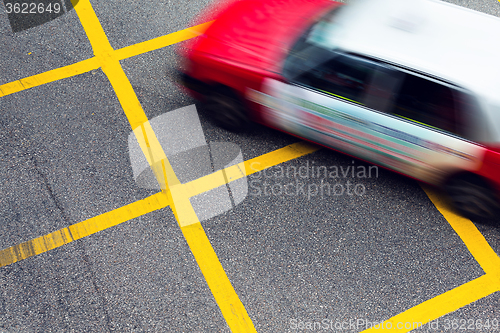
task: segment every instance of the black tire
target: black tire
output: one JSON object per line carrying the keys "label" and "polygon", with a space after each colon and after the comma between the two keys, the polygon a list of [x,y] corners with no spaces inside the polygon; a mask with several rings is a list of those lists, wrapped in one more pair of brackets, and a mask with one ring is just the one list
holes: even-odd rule
{"label": "black tire", "polygon": [[213,118],[217,125],[228,130],[235,132],[240,132],[248,129],[250,123],[244,105],[238,96],[230,89],[226,87],[215,87],[209,91],[205,101],[207,110]]}
{"label": "black tire", "polygon": [[450,180],[445,187],[445,189],[449,197],[452,204],[459,213],[468,218],[482,218],[491,219],[497,216],[499,207],[496,196],[487,182],[480,177],[471,174],[469,175],[461,175]]}

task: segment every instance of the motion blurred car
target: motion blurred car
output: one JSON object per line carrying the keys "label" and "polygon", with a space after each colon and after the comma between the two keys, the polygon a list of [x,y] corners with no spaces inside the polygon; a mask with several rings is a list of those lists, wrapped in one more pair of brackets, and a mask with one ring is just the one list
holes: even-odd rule
{"label": "motion blurred car", "polygon": [[181,81],[191,94],[202,100],[220,125],[231,130],[243,130],[252,120],[382,166],[446,190],[452,203],[460,213],[469,217],[495,217],[498,211],[500,199],[500,19],[440,1],[428,0],[372,0],[355,2],[347,5],[327,0],[241,0],[225,2],[223,10],[217,4],[207,10],[206,19],[216,18],[202,36],[188,41],[179,51],[182,58]]}

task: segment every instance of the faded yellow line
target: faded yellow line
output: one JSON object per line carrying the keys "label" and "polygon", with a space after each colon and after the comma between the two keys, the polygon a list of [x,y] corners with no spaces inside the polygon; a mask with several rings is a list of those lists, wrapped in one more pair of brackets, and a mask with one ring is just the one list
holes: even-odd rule
{"label": "faded yellow line", "polygon": [[0,268],[25,259],[43,253],[106,229],[159,209],[161,209],[169,205],[166,194],[160,192],[154,195],[119,208],[84,221],[75,224],[51,233],[0,251]]}
{"label": "faded yellow line", "polygon": [[94,57],[74,64],[52,70],[39,74],[1,85],[0,86],[0,97],[8,95],[48,83],[85,73],[100,67],[98,62]]}
{"label": "faded yellow line", "polygon": [[285,147],[229,167],[211,174],[197,179],[185,184],[183,190],[185,195],[189,197],[195,196],[230,182],[279,164],[301,157],[319,150],[320,146],[304,142],[298,142]]}
{"label": "faded yellow line", "polygon": [[[181,191],[177,191],[182,187],[166,157],[164,152],[155,135],[129,81],[120,65],[116,54],[112,52],[109,42],[88,0],[81,0],[75,8],[83,27],[87,34],[96,56],[99,60],[104,71],[111,83],[129,121],[143,152],[156,176],[157,180],[169,199],[170,204],[187,242],[230,329],[235,332],[255,332],[255,328],[244,307],[226,275],[189,201],[189,197],[183,196]],[[193,223],[188,227],[181,227],[186,219]],[[132,54],[135,49],[129,49],[128,54]]]}
{"label": "faded yellow line", "polygon": [[497,282],[498,287],[500,287],[500,258],[490,246],[484,237],[470,220],[453,212],[452,208],[448,206],[444,199],[440,196],[432,189],[422,184],[422,187],[435,206],[448,222],[463,241],[467,248],[485,272],[487,274]]}
{"label": "faded yellow line", "polygon": [[[480,277],[442,294],[424,302],[406,311],[391,318],[376,326],[367,329],[361,332],[373,332],[383,330],[389,330],[399,332],[408,332],[414,330],[418,331],[419,324],[422,330],[429,327],[424,325],[445,315],[498,291],[498,285],[496,285],[490,276],[487,274]],[[444,328],[444,322],[440,322],[440,327],[442,331]]]}

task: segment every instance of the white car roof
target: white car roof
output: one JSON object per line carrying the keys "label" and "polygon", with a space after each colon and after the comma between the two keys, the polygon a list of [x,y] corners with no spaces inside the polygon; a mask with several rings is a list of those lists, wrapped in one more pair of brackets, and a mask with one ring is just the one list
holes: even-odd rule
{"label": "white car roof", "polygon": [[338,24],[328,41],[331,47],[378,58],[414,69],[450,81],[492,101],[500,105],[500,18],[436,0],[361,0],[347,5],[338,18]]}
{"label": "white car roof", "polygon": [[486,117],[485,122],[488,126],[487,141],[500,142],[500,18],[437,0],[355,0],[342,8],[343,12],[334,18],[335,23],[324,30],[320,44],[329,48],[339,48],[345,51],[381,59],[446,80],[470,91],[478,96]]}

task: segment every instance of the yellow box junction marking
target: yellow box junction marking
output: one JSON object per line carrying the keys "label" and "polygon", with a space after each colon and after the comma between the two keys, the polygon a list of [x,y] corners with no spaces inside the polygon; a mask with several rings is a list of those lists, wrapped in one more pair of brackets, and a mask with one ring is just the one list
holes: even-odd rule
{"label": "yellow box junction marking", "polygon": [[[164,191],[150,197],[35,239],[0,251],[0,267],[42,253],[131,219],[165,207],[169,204],[168,198],[178,204],[171,206],[187,241],[218,303],[230,304],[229,309],[220,309],[225,313],[232,311],[233,319],[225,318],[233,331],[255,330],[243,307],[238,309],[233,307],[226,291],[228,288],[234,291],[210,243],[189,202],[188,198],[250,174],[315,151],[316,147],[303,143],[298,143],[227,168],[185,184],[179,183],[163,152],[126,76],[117,61],[174,44],[201,34],[213,22],[209,22],[117,50],[112,49],[88,0],[84,9],[79,2],[78,16],[86,18],[86,27],[97,25],[98,29],[90,32],[86,30],[94,50],[95,57],[67,66],[5,84],[0,86],[0,97],[90,71],[102,67],[116,92],[133,130],[146,157]],[[462,239],[471,253],[487,274],[465,284],[433,298],[389,319],[385,323],[391,323],[393,328],[401,332],[407,332],[412,329],[397,329],[396,324],[419,321],[424,324],[471,303],[500,289],[500,259],[492,249],[471,221],[458,216],[443,204],[439,196],[428,189],[424,188],[429,197]],[[219,274],[223,274],[225,281],[218,281]],[[237,311],[244,311],[244,316],[239,317]],[[215,260],[217,265],[211,265]]]}

